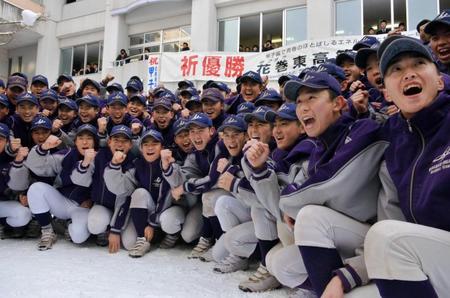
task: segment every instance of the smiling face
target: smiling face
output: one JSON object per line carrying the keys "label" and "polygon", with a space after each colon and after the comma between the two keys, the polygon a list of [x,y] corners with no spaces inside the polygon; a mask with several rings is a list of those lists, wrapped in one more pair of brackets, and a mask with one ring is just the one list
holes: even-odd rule
{"label": "smiling face", "polygon": [[190,125],[189,130],[189,137],[196,150],[200,151],[204,150],[211,139],[215,132],[215,131],[214,127],[202,127],[195,125]]}
{"label": "smiling face", "polygon": [[141,152],[144,158],[147,162],[153,162],[160,158],[160,153],[163,148],[161,143],[153,138],[151,137],[147,137],[142,141],[141,148]]}
{"label": "smiling face", "polygon": [[383,82],[380,71],[379,66],[379,62],[376,53],[374,53],[369,56],[368,61],[367,59],[366,72],[367,78],[371,85],[379,89],[383,88]]}
{"label": "smiling face", "polygon": [[253,118],[248,124],[247,133],[249,138],[251,139],[255,139],[262,142],[267,144],[271,141],[272,135],[272,126],[269,122],[261,121],[257,119]]}
{"label": "smiling face", "polygon": [[187,130],[183,130],[174,137],[174,141],[177,146],[184,152],[187,153],[191,151],[193,147],[192,143],[189,137],[189,131]]}
{"label": "smiling face", "polygon": [[342,64],[341,67],[343,68],[345,75],[346,79],[352,82],[357,80],[359,78],[361,74],[361,70],[357,67],[353,60],[349,59],[345,59]]}
{"label": "smiling face", "polygon": [[43,98],[45,99],[41,99],[39,102],[42,108],[48,110],[53,113],[54,112],[56,111],[58,104],[58,102],[49,98]]}
{"label": "smiling face", "polygon": [[430,41],[430,46],[434,54],[437,56],[438,60],[445,64],[450,64],[450,29],[446,26],[441,26],[437,28],[435,35],[431,36]]}
{"label": "smiling face", "polygon": [[43,128],[37,128],[31,131],[31,136],[34,143],[34,144],[38,145],[42,145],[50,135],[51,134],[51,130]]}
{"label": "smiling face", "polygon": [[97,117],[98,109],[99,108],[94,107],[83,101],[83,102],[80,103],[78,113],[80,119],[82,123],[88,123],[93,120]]}
{"label": "smiling face", "polygon": [[253,102],[260,93],[262,88],[262,85],[257,83],[257,82],[250,80],[245,80],[241,85],[241,92],[240,92],[244,100],[248,102]]}
{"label": "smiling face", "polygon": [[204,113],[212,120],[216,119],[222,112],[223,110],[223,103],[219,101],[217,102],[207,99],[202,101],[202,108]]}
{"label": "smiling face", "polygon": [[307,87],[302,87],[297,100],[296,113],[309,137],[318,137],[330,127],[340,117],[342,108],[345,106],[345,101],[341,95],[333,99],[328,89],[314,89]]}
{"label": "smiling face", "polygon": [[127,107],[119,103],[114,103],[110,105],[108,105],[108,113],[110,117],[110,119],[114,122],[112,123],[118,124],[122,123],[122,121],[126,113]]}
{"label": "smiling face", "polygon": [[127,109],[128,113],[132,116],[137,118],[140,117],[141,117],[145,110],[145,105],[143,105],[140,101],[135,99],[128,102]]}
{"label": "smiling face", "polygon": [[30,92],[36,96],[37,96],[43,92],[43,91],[48,89],[47,85],[41,82],[36,82],[30,86]]}
{"label": "smiling face", "polygon": [[132,141],[125,136],[120,134],[112,136],[108,140],[108,145],[110,149],[113,154],[117,151],[120,151],[126,154],[131,150],[132,146]]}
{"label": "smiling face", "polygon": [[165,108],[161,106],[157,106],[153,111],[152,114],[154,121],[158,127],[158,128],[163,129],[167,128],[170,124],[171,120],[173,119],[174,115],[173,111],[170,111]]}
{"label": "smiling face", "polygon": [[299,120],[288,120],[277,117],[274,124],[273,131],[273,136],[277,144],[277,147],[283,150],[286,150],[290,148],[304,132],[304,130]]}
{"label": "smiling face", "polygon": [[245,143],[247,141],[246,134],[247,133],[243,132],[237,130],[233,128],[225,128],[223,131],[222,138],[226,147],[228,151],[231,156],[237,156],[241,153]]}
{"label": "smiling face", "polygon": [[430,61],[423,57],[418,57],[413,55],[405,54],[397,58],[389,66],[384,77],[387,93],[387,98],[392,99],[397,107],[400,109],[404,117],[408,119],[418,112],[432,103],[440,90],[444,89],[444,83],[440,74],[435,65]]}
{"label": "smiling face", "polygon": [[28,123],[32,121],[39,111],[39,110],[38,106],[30,102],[24,101],[20,103],[19,103],[17,107],[17,112],[20,117],[23,121]]}
{"label": "smiling face", "polygon": [[59,119],[64,123],[62,124],[66,125],[70,123],[76,118],[77,114],[77,112],[76,111],[71,109],[64,105],[61,105],[58,109],[58,119]]}
{"label": "smiling face", "polygon": [[99,92],[95,87],[95,86],[91,84],[87,84],[83,89],[82,92],[82,96],[90,95],[99,96]]}
{"label": "smiling face", "polygon": [[85,150],[89,149],[93,149],[95,145],[95,139],[93,135],[89,132],[85,131],[78,134],[75,139],[75,146],[80,154],[84,156],[84,154]]}

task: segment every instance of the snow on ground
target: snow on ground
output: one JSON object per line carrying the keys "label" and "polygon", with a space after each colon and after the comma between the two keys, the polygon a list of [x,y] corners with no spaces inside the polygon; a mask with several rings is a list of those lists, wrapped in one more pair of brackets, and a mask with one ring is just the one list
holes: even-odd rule
{"label": "snow on ground", "polygon": [[198,260],[191,260],[187,259],[191,247],[184,246],[170,250],[154,249],[141,259],[131,259],[125,250],[113,255],[109,254],[106,248],[98,247],[90,243],[79,247],[60,238],[49,251],[38,251],[36,247],[37,239],[15,240],[0,240],[0,297],[143,297],[286,297],[288,293],[286,289],[272,291],[267,293],[244,293],[238,289],[239,282],[246,279],[253,271],[239,272],[228,274],[216,274],[212,272],[213,263],[205,263]]}

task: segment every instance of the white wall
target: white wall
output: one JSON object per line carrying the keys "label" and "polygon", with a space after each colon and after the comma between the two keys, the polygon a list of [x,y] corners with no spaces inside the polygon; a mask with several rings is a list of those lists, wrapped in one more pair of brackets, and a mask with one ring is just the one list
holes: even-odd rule
{"label": "white wall", "polygon": [[3,79],[5,82],[6,84],[7,75],[8,77],[8,50],[3,48],[0,48],[0,79]]}
{"label": "white wall", "polygon": [[[293,7],[302,6],[306,4],[306,0],[285,0],[281,1],[267,0],[245,1],[221,0],[216,0],[217,7],[217,18],[218,20],[232,17],[249,15],[257,13],[264,12],[279,10],[282,10],[286,8]],[[321,0],[307,1],[310,2],[319,2],[323,0]]]}
{"label": "white wall", "polygon": [[34,45],[26,47],[18,48],[8,51],[8,59],[11,58],[13,59],[12,68],[11,72],[15,72],[19,71],[18,66],[18,57],[22,56],[22,67],[21,71],[27,75],[29,79],[37,73],[35,73],[36,67],[36,63],[37,45]]}

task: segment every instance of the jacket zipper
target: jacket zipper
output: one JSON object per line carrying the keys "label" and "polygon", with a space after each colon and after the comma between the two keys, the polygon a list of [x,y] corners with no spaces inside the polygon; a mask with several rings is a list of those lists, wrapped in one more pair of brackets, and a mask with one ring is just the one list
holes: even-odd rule
{"label": "jacket zipper", "polygon": [[413,128],[416,130],[420,137],[422,146],[421,151],[418,156],[414,163],[412,170],[410,182],[409,199],[409,204],[410,214],[415,223],[417,223],[417,221],[413,213],[413,189],[414,179],[416,167],[420,159],[424,152],[425,146],[425,141],[423,135],[420,130],[416,127],[413,127],[412,125],[408,119],[407,121],[408,127],[411,133],[413,132]]}

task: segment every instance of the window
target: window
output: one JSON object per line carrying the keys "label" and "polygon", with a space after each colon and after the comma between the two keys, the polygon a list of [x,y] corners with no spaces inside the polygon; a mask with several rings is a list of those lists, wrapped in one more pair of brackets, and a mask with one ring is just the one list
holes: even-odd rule
{"label": "window", "polygon": [[18,58],[18,72],[22,72],[22,64],[23,58],[24,57],[20,56]]}
{"label": "window", "polygon": [[360,10],[361,0],[350,0],[348,1],[338,1],[335,6],[336,12],[336,28],[335,35],[361,35],[361,8]]}
{"label": "window", "polygon": [[[240,32],[239,37],[240,35],[239,43],[240,51],[249,52],[259,52],[260,36],[260,14],[256,15],[250,16],[240,17]],[[253,48],[256,47],[256,49]]]}
{"label": "window", "polygon": [[224,20],[219,22],[219,43],[218,47],[219,51],[233,52],[237,51],[238,42],[238,38],[239,19],[232,19],[230,20]]}
{"label": "window", "polygon": [[412,0],[408,0],[408,30],[416,30],[416,25],[423,19],[434,19],[437,14],[437,2],[435,1]]}
{"label": "window", "polygon": [[263,16],[262,42],[263,45],[262,48],[264,51],[264,44],[267,41],[271,41],[273,48],[281,47],[283,44],[282,36],[283,26],[283,11],[278,11],[276,12],[268,13],[264,13]]}
{"label": "window", "polygon": [[10,58],[8,60],[8,77],[11,75],[12,71],[12,66],[13,60],[14,59]]}
{"label": "window", "polygon": [[441,12],[446,9],[450,9],[450,0],[439,0],[439,11]]}
{"label": "window", "polygon": [[307,12],[305,7],[301,7],[303,8],[298,8],[286,10],[286,21],[285,25],[286,27],[285,31],[286,33],[285,44],[287,45],[301,41],[307,39],[307,33],[306,29],[307,25]]}
{"label": "window", "polygon": [[101,71],[102,65],[102,60],[103,46],[102,42],[97,42],[95,43],[85,44],[63,49],[61,49],[60,64],[60,73],[65,74],[76,76],[79,75],[83,75],[91,73],[96,73]]}

